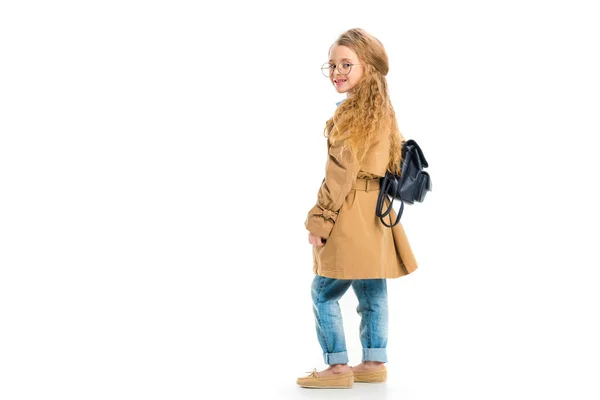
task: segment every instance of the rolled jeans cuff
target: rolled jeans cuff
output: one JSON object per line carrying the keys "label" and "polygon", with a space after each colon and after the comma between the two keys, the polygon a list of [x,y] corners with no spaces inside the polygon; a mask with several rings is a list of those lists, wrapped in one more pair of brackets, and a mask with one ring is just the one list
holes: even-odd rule
{"label": "rolled jeans cuff", "polygon": [[363,348],[362,360],[363,362],[368,361],[387,362],[387,355],[386,348]]}
{"label": "rolled jeans cuff", "polygon": [[329,365],[338,364],[347,364],[349,360],[348,357],[347,351],[343,351],[345,352],[329,353],[324,353],[323,355],[325,364]]}

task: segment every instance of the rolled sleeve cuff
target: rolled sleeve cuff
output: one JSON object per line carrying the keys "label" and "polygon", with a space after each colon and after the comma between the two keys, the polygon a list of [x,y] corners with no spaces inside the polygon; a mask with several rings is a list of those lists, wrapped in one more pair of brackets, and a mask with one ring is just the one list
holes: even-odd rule
{"label": "rolled sleeve cuff", "polygon": [[334,225],[339,213],[322,207],[316,204],[309,212],[305,224],[307,230],[314,234],[326,239],[328,238]]}

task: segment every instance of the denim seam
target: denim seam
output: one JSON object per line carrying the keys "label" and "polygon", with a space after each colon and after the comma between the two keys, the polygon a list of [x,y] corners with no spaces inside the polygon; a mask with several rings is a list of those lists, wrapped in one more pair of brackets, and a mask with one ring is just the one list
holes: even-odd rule
{"label": "denim seam", "polygon": [[366,308],[366,320],[367,320],[365,325],[367,329],[368,348],[372,348],[372,328],[371,323],[372,319],[371,312],[371,305],[370,300],[367,293],[367,286],[365,280],[361,281],[363,288],[364,297],[366,302],[367,307]]}
{"label": "denim seam", "polygon": [[[327,353],[329,353],[331,348],[330,344],[327,339],[327,335],[324,334],[323,330],[321,327],[320,332],[327,349]],[[322,290],[326,280],[322,278],[320,284],[319,289],[317,295],[317,303],[321,303],[321,296]],[[323,326],[321,318],[320,313],[317,313],[319,321],[318,321],[321,326],[322,327]]]}

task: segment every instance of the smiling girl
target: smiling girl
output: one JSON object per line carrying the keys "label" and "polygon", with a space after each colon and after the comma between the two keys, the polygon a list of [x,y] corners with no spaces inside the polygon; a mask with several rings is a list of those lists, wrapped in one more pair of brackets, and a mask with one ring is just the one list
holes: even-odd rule
{"label": "smiling girl", "polygon": [[[417,269],[417,263],[401,223],[390,229],[383,225],[375,213],[380,180],[388,170],[396,174],[400,174],[402,136],[398,129],[394,110],[390,101],[386,78],[389,68],[387,55],[381,42],[364,30],[357,28],[343,32],[329,49],[329,60],[321,67],[338,93],[347,94],[325,126],[328,154],[324,178],[317,195],[317,203],[309,210],[305,223],[308,233],[308,241],[313,247],[313,271],[315,275],[311,289],[317,336],[327,369],[296,379],[299,386],[317,388],[351,388],[354,382],[384,382],[387,378],[387,354],[388,312],[386,279],[406,275]],[[363,350],[361,364],[349,367],[341,313],[338,301],[351,286],[359,302],[357,311],[361,318],[360,337]],[[388,225],[395,220],[396,212],[392,211],[388,216]]]}

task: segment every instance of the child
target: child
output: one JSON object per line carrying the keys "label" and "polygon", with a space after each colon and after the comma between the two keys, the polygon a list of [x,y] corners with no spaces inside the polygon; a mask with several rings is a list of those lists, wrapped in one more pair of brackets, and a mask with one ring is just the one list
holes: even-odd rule
{"label": "child", "polygon": [[[354,382],[384,382],[387,377],[386,363],[387,329],[388,319],[386,278],[395,278],[411,273],[418,267],[401,223],[391,228],[385,227],[375,213],[379,190],[379,179],[385,175],[386,170],[399,173],[403,138],[398,129],[394,111],[389,98],[386,77],[389,68],[387,56],[381,41],[359,28],[342,33],[329,50],[329,61],[321,68],[339,93],[346,93],[346,98],[340,102],[332,118],[327,121],[325,128],[328,151],[325,175],[318,193],[316,205],[309,211],[305,224],[309,232],[309,243],[313,245],[313,271],[315,275],[311,289],[317,336],[323,351],[324,361],[330,368],[296,379],[300,386],[318,388],[351,388]],[[363,349],[361,365],[349,367],[341,314],[338,301],[351,285],[358,299],[357,313],[361,316],[360,338]],[[396,212],[391,211],[388,223],[395,221]],[[390,203],[386,196],[386,207]]]}

